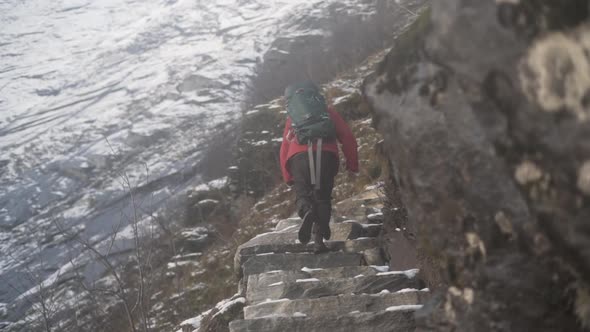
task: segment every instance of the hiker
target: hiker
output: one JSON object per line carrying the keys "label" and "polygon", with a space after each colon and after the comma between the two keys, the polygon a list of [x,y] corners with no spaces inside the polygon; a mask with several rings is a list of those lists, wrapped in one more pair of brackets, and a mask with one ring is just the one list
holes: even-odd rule
{"label": "hiker", "polygon": [[288,116],[285,125],[280,154],[280,162],[284,181],[295,188],[297,212],[299,216],[303,221],[298,234],[300,243],[306,244],[311,240],[312,224],[316,223],[314,240],[316,253],[328,251],[323,239],[329,240],[331,235],[329,224],[331,216],[331,196],[335,178],[339,167],[338,141],[341,143],[346,162],[346,169],[352,173],[358,173],[358,160],[356,139],[345,121],[331,106],[327,106],[319,88],[312,81],[290,85],[285,91],[285,99]]}

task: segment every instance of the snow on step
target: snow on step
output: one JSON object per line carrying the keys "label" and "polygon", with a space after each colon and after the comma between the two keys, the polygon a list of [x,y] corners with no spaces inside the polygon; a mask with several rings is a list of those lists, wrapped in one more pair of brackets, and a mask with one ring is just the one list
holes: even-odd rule
{"label": "snow on step", "polygon": [[424,306],[422,305],[401,305],[399,306],[394,306],[386,308],[385,310],[390,312],[395,311],[405,311],[418,310],[422,308]]}
{"label": "snow on step", "polygon": [[316,278],[321,280],[326,279],[335,279],[352,278],[359,275],[368,276],[374,276],[389,268],[386,266],[382,267],[378,266],[362,266],[347,266],[327,268],[310,268],[306,266],[298,270],[274,270],[248,276],[248,285],[256,284],[260,287],[266,287],[272,284],[280,282],[292,282],[297,279]]}
{"label": "snow on step", "polygon": [[403,274],[407,276],[409,278],[413,278],[419,273],[419,269],[410,269],[412,270],[402,271],[395,271],[381,272],[377,274],[383,276],[390,275],[396,275]]}
{"label": "snow on step", "polygon": [[311,253],[283,254],[275,254],[263,256],[255,256],[251,257],[242,264],[242,268],[244,276],[261,273],[273,270],[299,270],[304,267],[315,268],[327,268],[345,266],[357,266],[361,265],[361,261],[362,255],[356,253],[330,252],[319,255],[315,255]]}
{"label": "snow on step", "polygon": [[320,280],[316,278],[310,278],[308,279],[298,279],[294,282],[299,283],[317,282],[320,282]]}
{"label": "snow on step", "polygon": [[[250,241],[240,246],[236,252],[234,259],[234,266],[242,266],[245,261],[252,256],[267,253],[311,253],[314,249],[313,241],[306,245],[300,244],[296,238],[297,234],[282,233],[278,232],[274,232],[258,238],[256,241]],[[341,251],[352,253],[370,252],[379,249],[379,240],[373,237],[371,238],[356,239],[343,241],[335,241],[331,240],[326,242],[332,252]]]}
{"label": "snow on step", "polygon": [[306,314],[310,317],[329,314],[334,315],[343,315],[355,311],[364,312],[385,310],[386,308],[404,305],[417,305],[423,303],[427,295],[425,292],[415,291],[416,292],[392,293],[383,293],[371,295],[366,294],[356,295],[350,295],[328,296],[315,299],[299,299],[290,301],[263,303],[248,306],[244,308],[244,315],[245,319],[251,319],[258,318],[274,314],[283,315],[291,315],[295,312],[301,312]]}
{"label": "snow on step", "polygon": [[254,304],[258,303],[267,299],[287,298],[291,299],[316,298],[328,296],[333,296],[341,294],[374,294],[382,291],[398,293],[410,292],[414,292],[423,286],[421,281],[416,278],[409,278],[403,274],[382,276],[376,275],[358,275],[354,277],[338,278],[325,277],[320,279],[316,278],[302,279],[303,273],[292,272],[279,275],[275,274],[267,277],[263,276],[250,276],[247,289],[247,296],[249,303]]}
{"label": "snow on step", "polygon": [[318,332],[403,332],[412,331],[415,327],[413,311],[387,311],[384,310],[376,312],[351,312],[341,315],[333,315],[327,312],[323,316],[305,317],[297,317],[295,312],[292,316],[286,316],[274,315],[269,317],[234,321],[230,323],[230,332],[249,332],[253,331],[260,332],[293,331]]}
{"label": "snow on step", "polygon": [[298,270],[280,270],[270,271],[258,274],[254,274],[247,277],[247,283],[248,299],[251,301],[253,297],[251,293],[258,289],[263,289],[269,287],[273,287],[283,285],[280,283],[285,283],[292,282],[297,279],[316,278],[321,279],[334,279],[351,278],[358,275],[373,276],[380,272],[388,269],[388,267],[354,266],[348,266],[329,268],[310,268],[306,266]]}

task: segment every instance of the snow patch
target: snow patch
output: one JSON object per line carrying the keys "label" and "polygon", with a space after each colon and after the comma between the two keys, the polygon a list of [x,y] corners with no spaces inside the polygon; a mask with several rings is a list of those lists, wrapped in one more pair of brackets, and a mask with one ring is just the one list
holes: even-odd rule
{"label": "snow patch", "polygon": [[[207,183],[201,184],[195,187],[193,190],[198,192],[201,191],[208,191],[216,189],[220,189],[224,188],[227,184],[229,180],[228,176],[212,180]],[[237,169],[236,165],[228,168],[229,169]]]}
{"label": "snow patch", "polygon": [[422,305],[401,305],[399,306],[394,306],[386,308],[386,311],[390,312],[401,311],[405,311],[418,310],[422,308],[424,306]]}
{"label": "snow patch", "polygon": [[414,292],[418,292],[418,289],[407,288],[394,292],[397,294],[409,293]]}
{"label": "snow patch", "polygon": [[201,206],[201,205],[218,204],[219,202],[218,200],[210,199],[205,199],[198,202],[197,205]]}
{"label": "snow patch", "polygon": [[201,323],[203,318],[209,315],[212,311],[212,309],[209,310],[204,312],[198,316],[191,318],[188,319],[184,321],[179,325],[182,328],[176,331],[177,332],[181,332],[185,331],[183,327],[189,327],[189,326],[196,330],[200,329]]}
{"label": "snow patch", "polygon": [[277,300],[267,299],[263,302],[261,303],[277,303],[286,302],[290,301],[290,299],[284,298],[280,299],[275,299]]}
{"label": "snow patch", "polygon": [[283,229],[277,232],[280,233],[285,233],[290,231],[299,227],[299,225],[292,225],[294,226],[290,226]]}
{"label": "snow patch", "polygon": [[231,300],[222,301],[216,305],[216,309],[219,311],[214,315],[221,315],[225,313],[228,309],[237,304],[245,304],[247,300],[243,297],[238,297],[237,299]]}
{"label": "snow patch", "polygon": [[410,269],[412,270],[402,271],[397,271],[383,272],[377,273],[377,276],[396,275],[404,275],[408,278],[415,278],[418,273],[419,273],[419,269]]}
{"label": "snow patch", "polygon": [[377,212],[379,213],[374,213],[367,215],[367,218],[370,219],[380,217],[384,216],[383,215],[383,213],[381,212]]}
{"label": "snow patch", "polygon": [[370,267],[382,273],[390,271],[389,270],[389,266],[383,266],[371,265]]}
{"label": "snow patch", "polygon": [[261,146],[265,145],[269,143],[267,140],[259,140],[261,141],[252,142],[251,145],[256,146]]}

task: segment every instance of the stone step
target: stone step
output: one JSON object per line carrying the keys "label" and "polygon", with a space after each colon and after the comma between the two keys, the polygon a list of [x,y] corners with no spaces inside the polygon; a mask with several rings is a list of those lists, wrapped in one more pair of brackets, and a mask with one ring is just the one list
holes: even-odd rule
{"label": "stone step", "polygon": [[291,316],[297,313],[302,313],[310,317],[321,316],[327,313],[331,315],[344,315],[351,312],[358,312],[380,311],[392,307],[407,305],[418,305],[423,303],[426,299],[428,292],[424,291],[409,290],[395,293],[386,292],[377,294],[366,294],[352,295],[350,294],[324,297],[312,299],[299,299],[295,300],[281,299],[252,305],[244,307],[244,318],[249,319],[260,318],[275,315]]}
{"label": "stone step", "polygon": [[248,282],[264,283],[264,285],[268,285],[279,282],[287,282],[291,280],[313,278],[323,279],[332,278],[352,278],[360,275],[367,276],[371,276],[390,271],[388,266],[343,266],[345,267],[325,268],[311,268],[305,267],[299,270],[280,270],[251,275],[248,278]]}
{"label": "stone step", "polygon": [[363,224],[368,223],[372,223],[375,221],[369,221],[367,217],[368,215],[381,212],[383,208],[383,199],[382,194],[379,193],[379,190],[370,190],[355,196],[336,203],[335,206],[335,211],[334,215],[336,220],[344,220],[353,219]]}
{"label": "stone step", "polygon": [[[283,278],[277,278],[271,275],[266,274],[250,276],[248,280],[247,291],[246,296],[250,304],[256,304],[267,300],[317,298],[328,296],[334,296],[340,294],[375,294],[385,290],[392,292],[408,289],[420,289],[424,287],[423,283],[419,279],[415,278],[415,272],[393,274],[381,273],[374,275],[369,275],[359,274],[353,277],[339,278],[314,278],[308,273],[301,271],[294,271],[291,273],[279,273]],[[302,280],[307,282],[298,282]]]}
{"label": "stone step", "polygon": [[[257,254],[269,252],[293,252],[312,251],[311,247],[305,246],[300,243],[298,239],[298,232],[299,228],[296,224],[277,231],[260,234],[238,247],[234,264],[238,264],[243,261],[239,256]],[[330,227],[335,233],[333,240],[344,237],[340,235],[347,233],[347,239],[339,239],[342,241],[349,239],[355,239],[360,237],[363,229],[359,224],[348,224],[340,223]],[[298,251],[296,248],[300,248]]]}
{"label": "stone step", "polygon": [[381,223],[376,223],[372,224],[361,224],[363,228],[363,232],[361,237],[377,237],[380,235],[383,228],[383,224]]}
{"label": "stone step", "polygon": [[[262,244],[254,246],[241,248],[238,252],[241,256],[250,256],[268,253],[290,253],[313,252],[314,248],[314,242],[312,241],[305,245],[298,243],[284,243]],[[379,239],[366,237],[352,240],[340,241],[325,241],[324,243],[329,247],[331,251],[360,252],[369,249],[380,247]]]}
{"label": "stone step", "polygon": [[419,309],[419,306],[404,306],[376,312],[352,312],[342,315],[331,315],[326,312],[320,317],[308,317],[303,314],[299,313],[294,316],[278,316],[254,319],[241,320],[237,320],[230,323],[230,332],[279,332],[294,331],[317,332],[406,332],[415,330],[414,314],[415,310]]}
{"label": "stone step", "polygon": [[[245,247],[256,246],[256,245],[278,243],[299,243],[298,238],[298,233],[301,221],[289,220],[287,226],[279,223],[275,231],[259,234],[241,246]],[[369,232],[365,230],[365,226],[355,221],[349,220],[345,222],[330,223],[330,227],[332,235],[330,240],[341,241],[363,237],[368,237]],[[375,238],[378,234],[381,228],[374,228],[370,233],[375,234]]]}
{"label": "stone step", "polygon": [[[246,261],[252,257],[271,253],[277,254],[282,253],[311,253],[314,249],[314,243],[311,242],[306,245],[299,243],[276,243],[260,244],[253,246],[244,246],[239,248],[234,258],[234,266],[239,267]],[[325,241],[326,245],[334,252],[340,251],[350,253],[360,253],[366,256],[365,261],[370,265],[383,265],[383,256],[380,250],[380,246],[379,239],[375,238],[359,238],[359,239],[343,241]]]}
{"label": "stone step", "polygon": [[305,272],[309,275],[310,278],[326,279],[324,278],[351,278],[359,275],[363,275],[367,276],[372,275],[377,275],[378,273],[389,272],[389,266],[372,266],[351,266],[332,268],[319,268],[315,269],[305,268],[300,271]]}
{"label": "stone step", "polygon": [[347,266],[360,266],[363,262],[363,255],[358,253],[336,252],[328,252],[323,254],[303,253],[261,254],[249,257],[242,265],[242,273],[244,277],[254,274],[259,274],[265,272],[277,270],[299,270],[304,267],[313,268],[327,268]]}
{"label": "stone step", "polygon": [[[344,240],[353,239],[357,237],[376,237],[380,234],[382,227],[382,223],[362,223],[355,220],[345,220],[341,222],[331,222],[330,226],[332,233],[331,240],[341,241]],[[290,218],[279,221],[275,228],[275,232],[280,232],[284,231],[289,232],[297,232],[302,222],[302,219],[298,218]],[[365,217],[364,219],[369,217]]]}
{"label": "stone step", "polygon": [[300,226],[302,222],[301,218],[297,217],[293,217],[291,218],[283,219],[278,222],[275,228],[275,231],[281,231],[288,228],[295,226],[299,227]]}

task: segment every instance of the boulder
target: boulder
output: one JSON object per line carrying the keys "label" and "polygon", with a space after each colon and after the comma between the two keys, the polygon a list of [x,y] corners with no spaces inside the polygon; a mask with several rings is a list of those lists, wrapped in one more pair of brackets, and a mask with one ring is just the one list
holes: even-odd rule
{"label": "boulder", "polygon": [[371,248],[362,251],[363,257],[366,264],[371,265],[384,265],[386,262],[381,248]]}
{"label": "boulder", "polygon": [[363,232],[363,227],[359,223],[352,221],[346,221],[348,222],[336,223],[331,223],[330,226],[331,232],[331,236],[330,240],[337,241],[343,241],[357,238],[361,236]]}
{"label": "boulder", "polygon": [[175,239],[177,248],[179,252],[184,254],[193,253],[199,253],[207,246],[210,241],[209,234],[209,230],[204,227],[195,227],[193,228],[186,228],[181,231],[176,235]]}

